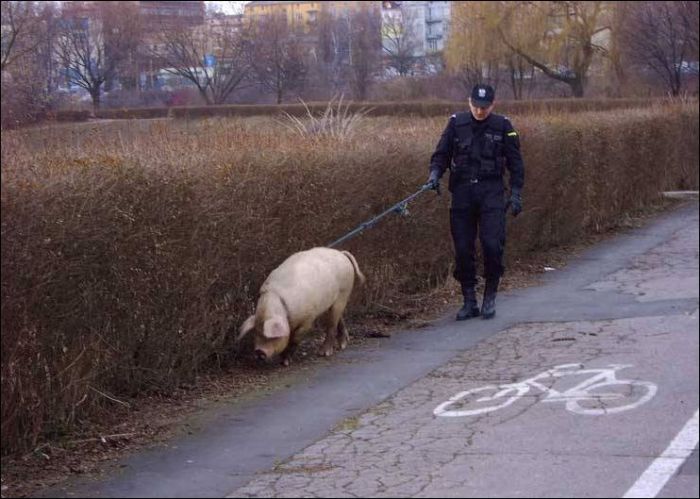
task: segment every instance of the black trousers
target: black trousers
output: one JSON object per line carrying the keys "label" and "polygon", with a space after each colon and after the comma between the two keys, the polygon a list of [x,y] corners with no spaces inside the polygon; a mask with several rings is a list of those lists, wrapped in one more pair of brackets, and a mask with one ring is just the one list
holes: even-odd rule
{"label": "black trousers", "polygon": [[465,287],[474,287],[477,281],[476,270],[475,240],[478,232],[484,260],[484,277],[487,281],[500,278],[504,273],[503,258],[505,243],[505,204],[503,180],[498,178],[476,182],[462,181],[453,186],[450,214],[451,230],[455,250],[456,266],[453,276]]}

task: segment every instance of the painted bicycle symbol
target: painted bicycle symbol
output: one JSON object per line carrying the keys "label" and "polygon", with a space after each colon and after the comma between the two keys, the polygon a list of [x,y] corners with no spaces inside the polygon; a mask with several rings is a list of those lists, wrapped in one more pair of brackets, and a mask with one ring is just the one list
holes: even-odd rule
{"label": "painted bicycle symbol", "polygon": [[[633,366],[628,364],[612,364],[605,368],[584,369],[583,364],[561,364],[530,378],[513,384],[489,385],[461,392],[436,407],[433,412],[435,416],[450,417],[472,416],[499,410],[511,405],[531,390],[539,390],[545,394],[540,402],[564,402],[567,410],[577,414],[592,415],[605,415],[633,409],[649,401],[656,393],[657,387],[653,382],[617,379],[616,371]],[[587,379],[564,391],[559,391],[544,385],[540,381],[550,378],[558,378],[581,375],[590,375]]]}

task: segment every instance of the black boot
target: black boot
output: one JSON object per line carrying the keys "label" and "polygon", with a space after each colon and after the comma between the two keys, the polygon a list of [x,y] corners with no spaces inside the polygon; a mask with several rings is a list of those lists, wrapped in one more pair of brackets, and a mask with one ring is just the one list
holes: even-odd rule
{"label": "black boot", "polygon": [[476,294],[473,288],[462,285],[462,291],[464,298],[464,305],[458,312],[456,318],[457,321],[466,320],[470,318],[479,316],[480,312],[477,303]]}
{"label": "black boot", "polygon": [[495,309],[495,302],[499,281],[498,279],[494,280],[487,280],[485,286],[483,301],[482,306],[482,319],[490,319],[494,317],[496,312]]}

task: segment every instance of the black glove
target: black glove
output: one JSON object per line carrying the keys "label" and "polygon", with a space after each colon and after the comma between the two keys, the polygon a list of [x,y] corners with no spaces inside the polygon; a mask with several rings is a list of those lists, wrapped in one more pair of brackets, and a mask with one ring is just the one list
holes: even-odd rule
{"label": "black glove", "polygon": [[510,204],[511,212],[515,218],[516,216],[522,212],[522,201],[520,191],[520,189],[512,188],[509,202]]}
{"label": "black glove", "polygon": [[427,181],[422,188],[427,188],[432,190],[436,190],[439,195],[440,191],[440,187],[439,182],[440,181],[438,172],[435,170],[431,170],[429,177]]}

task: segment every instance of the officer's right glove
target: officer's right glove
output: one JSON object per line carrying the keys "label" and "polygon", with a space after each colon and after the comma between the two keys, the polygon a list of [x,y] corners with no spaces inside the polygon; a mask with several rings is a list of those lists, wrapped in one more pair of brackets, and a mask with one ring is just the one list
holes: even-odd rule
{"label": "officer's right glove", "polygon": [[435,170],[431,170],[429,177],[427,181],[422,188],[427,188],[432,190],[436,190],[439,195],[440,189],[439,181],[440,181],[438,172]]}
{"label": "officer's right glove", "polygon": [[509,202],[510,204],[511,212],[515,218],[516,216],[522,212],[522,201],[520,191],[520,189],[512,188],[511,194]]}

